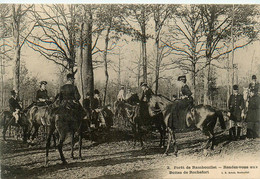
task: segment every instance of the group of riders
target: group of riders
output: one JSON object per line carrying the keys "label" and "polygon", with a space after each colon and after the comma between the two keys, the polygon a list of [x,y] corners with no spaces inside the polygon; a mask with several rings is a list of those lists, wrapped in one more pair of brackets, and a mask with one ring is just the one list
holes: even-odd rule
{"label": "group of riders", "polygon": [[[96,128],[100,123],[100,118],[104,118],[103,114],[103,110],[100,97],[100,93],[96,88],[94,91],[94,97],[92,103],[90,103],[90,93],[86,93],[86,97],[83,101],[83,107],[80,103],[79,99],[80,101],[81,96],[77,88],[74,84],[75,79],[73,74],[67,74],[67,82],[60,88],[60,92],[56,96],[54,100],[51,100],[46,89],[47,81],[40,81],[40,88],[36,94],[36,102],[34,102],[27,107],[25,111],[30,110],[30,115],[34,115],[39,108],[52,104],[54,101],[58,101],[58,106],[61,107],[67,108],[76,119],[81,119],[86,117],[90,117]],[[9,103],[10,111],[15,119],[15,123],[18,123],[19,118],[18,116],[22,110],[16,90],[11,90],[11,98],[9,99]]]}
{"label": "group of riders", "polygon": [[[240,137],[243,119],[246,119],[248,131],[248,136],[255,137],[259,136],[260,122],[260,115],[259,111],[260,105],[259,88],[259,84],[256,80],[256,76],[252,75],[252,81],[249,85],[249,96],[246,102],[244,98],[238,91],[239,89],[238,85],[233,85],[233,92],[229,99],[228,110],[228,114],[230,121],[229,134],[232,139],[239,139]],[[59,105],[70,109],[75,117],[80,118],[86,116],[80,116],[87,113],[87,117],[91,119],[92,122],[97,128],[100,124],[100,122],[104,116],[102,104],[100,97],[100,93],[96,88],[94,91],[94,97],[91,103],[90,93],[87,93],[81,105],[79,101],[81,97],[77,88],[74,84],[75,79],[73,74],[67,74],[67,82],[60,89],[60,93],[55,98],[55,100],[59,100]],[[173,96],[174,100],[178,101],[175,109],[178,111],[184,109],[191,108],[194,104],[191,90],[187,84],[187,80],[185,75],[180,75],[177,80],[181,83],[179,93]],[[42,80],[40,83],[40,88],[37,92],[36,97],[36,102],[35,102],[27,107],[35,110],[35,113],[39,107],[48,105],[52,103],[48,95],[46,88],[47,82]],[[148,115],[148,103],[151,97],[155,93],[148,87],[147,83],[141,82],[142,94],[140,100],[140,115],[144,117]],[[13,115],[17,123],[19,118],[17,116],[22,109],[19,103],[16,91],[12,90],[11,93],[11,97],[9,100],[10,111]],[[128,89],[126,95],[124,91],[124,86],[122,86],[117,97],[117,101],[124,101],[130,98],[133,94],[130,89]]]}

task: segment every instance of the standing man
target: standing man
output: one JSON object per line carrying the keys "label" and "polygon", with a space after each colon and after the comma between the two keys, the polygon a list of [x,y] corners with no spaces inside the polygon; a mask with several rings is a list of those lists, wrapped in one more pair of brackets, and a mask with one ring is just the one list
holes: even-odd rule
{"label": "standing man", "polygon": [[48,104],[49,100],[49,98],[46,88],[47,82],[45,81],[41,81],[40,84],[40,89],[37,91],[36,96],[37,106],[43,106],[47,104]]}
{"label": "standing man", "polygon": [[18,123],[19,117],[19,113],[22,109],[19,103],[17,98],[17,94],[15,90],[12,90],[11,93],[11,98],[9,100],[9,105],[10,111],[13,116],[15,119],[15,123]]}
{"label": "standing man", "polygon": [[247,125],[247,137],[250,138],[255,138],[260,137],[260,97],[257,95],[255,90],[253,89],[251,89],[250,94],[248,110],[246,119]]}
{"label": "standing man", "polygon": [[60,92],[59,98],[61,103],[61,106],[71,109],[74,116],[78,117],[78,119],[84,118],[85,112],[79,101],[81,97],[77,88],[74,84],[74,81],[75,79],[73,74],[68,74],[67,76],[67,80],[66,84],[61,87]]}
{"label": "standing man", "polygon": [[249,91],[254,90],[254,92],[257,96],[259,92],[259,86],[260,86],[258,82],[255,80],[257,80],[256,75],[252,75],[252,81],[249,85]]}
{"label": "standing man", "polygon": [[[242,118],[244,115],[244,109],[245,105],[244,104],[244,100],[242,95],[238,93],[238,85],[234,85],[233,88],[233,94],[230,96],[228,104],[229,108],[228,117],[229,115],[230,121],[230,126],[229,133],[231,140],[233,139],[235,140],[240,139],[240,135],[242,126]],[[237,131],[236,129],[237,127]]]}
{"label": "standing man", "polygon": [[94,92],[94,96],[92,104],[92,120],[95,126],[95,128],[98,128],[99,126],[100,121],[99,120],[99,114],[101,111],[101,100],[99,94],[100,94],[99,90],[95,89]]}

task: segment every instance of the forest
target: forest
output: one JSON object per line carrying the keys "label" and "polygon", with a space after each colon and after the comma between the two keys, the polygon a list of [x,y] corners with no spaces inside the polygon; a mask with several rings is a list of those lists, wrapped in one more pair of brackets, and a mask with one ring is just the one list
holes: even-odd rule
{"label": "forest", "polygon": [[[35,100],[35,94],[39,86],[40,79],[30,73],[26,65],[33,59],[28,58],[28,51],[34,54],[56,66],[56,73],[57,81],[48,81],[47,88],[50,96],[55,96],[59,91],[60,86],[65,82],[64,76],[69,73],[74,73],[76,77],[76,84],[80,92],[82,101],[88,91],[93,98],[93,89],[99,89],[102,94],[104,104],[113,103],[122,84],[126,89],[130,88],[134,92],[140,92],[139,84],[144,81],[151,87],[155,94],[162,94],[170,98],[178,91],[177,76],[185,74],[188,78],[188,84],[192,90],[194,99],[196,104],[210,104],[225,109],[227,99],[232,90],[232,85],[238,84],[242,87],[247,87],[251,76],[254,71],[259,78],[260,65],[250,59],[251,67],[242,79],[238,79],[239,66],[234,61],[236,52],[258,41],[259,35],[259,5],[189,5],[161,4],[105,4],[101,5],[89,4],[61,4],[43,5],[21,4],[0,4],[0,28],[1,102],[2,109],[7,108],[11,89],[18,91],[21,100],[25,107]],[[217,84],[217,80],[222,75],[226,83]]]}

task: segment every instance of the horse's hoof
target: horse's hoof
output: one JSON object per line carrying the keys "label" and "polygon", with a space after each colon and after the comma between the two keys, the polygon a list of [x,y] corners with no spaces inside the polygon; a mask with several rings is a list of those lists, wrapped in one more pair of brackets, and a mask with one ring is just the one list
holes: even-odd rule
{"label": "horse's hoof", "polygon": [[178,157],[178,154],[177,153],[173,154],[177,157]]}

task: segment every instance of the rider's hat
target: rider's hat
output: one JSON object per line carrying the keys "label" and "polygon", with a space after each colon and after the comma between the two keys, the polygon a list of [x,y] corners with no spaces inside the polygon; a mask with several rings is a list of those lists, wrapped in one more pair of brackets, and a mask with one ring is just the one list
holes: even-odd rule
{"label": "rider's hat", "polygon": [[44,84],[45,86],[47,83],[47,81],[42,81],[41,80],[40,85]]}
{"label": "rider's hat", "polygon": [[94,94],[100,94],[99,90],[95,89],[94,92]]}
{"label": "rider's hat", "polygon": [[178,77],[178,81],[179,81],[183,80],[181,79],[186,80],[186,76],[184,75],[182,75]]}
{"label": "rider's hat", "polygon": [[143,82],[140,83],[141,88],[143,86],[147,86],[147,83]]}
{"label": "rider's hat", "polygon": [[238,85],[233,85],[233,90],[238,90]]}
{"label": "rider's hat", "polygon": [[73,74],[67,74],[67,79],[75,79]]}
{"label": "rider's hat", "polygon": [[252,79],[257,79],[256,76],[257,75],[252,75]]}
{"label": "rider's hat", "polygon": [[12,90],[10,91],[11,95],[15,95],[16,93],[16,91],[14,90]]}

